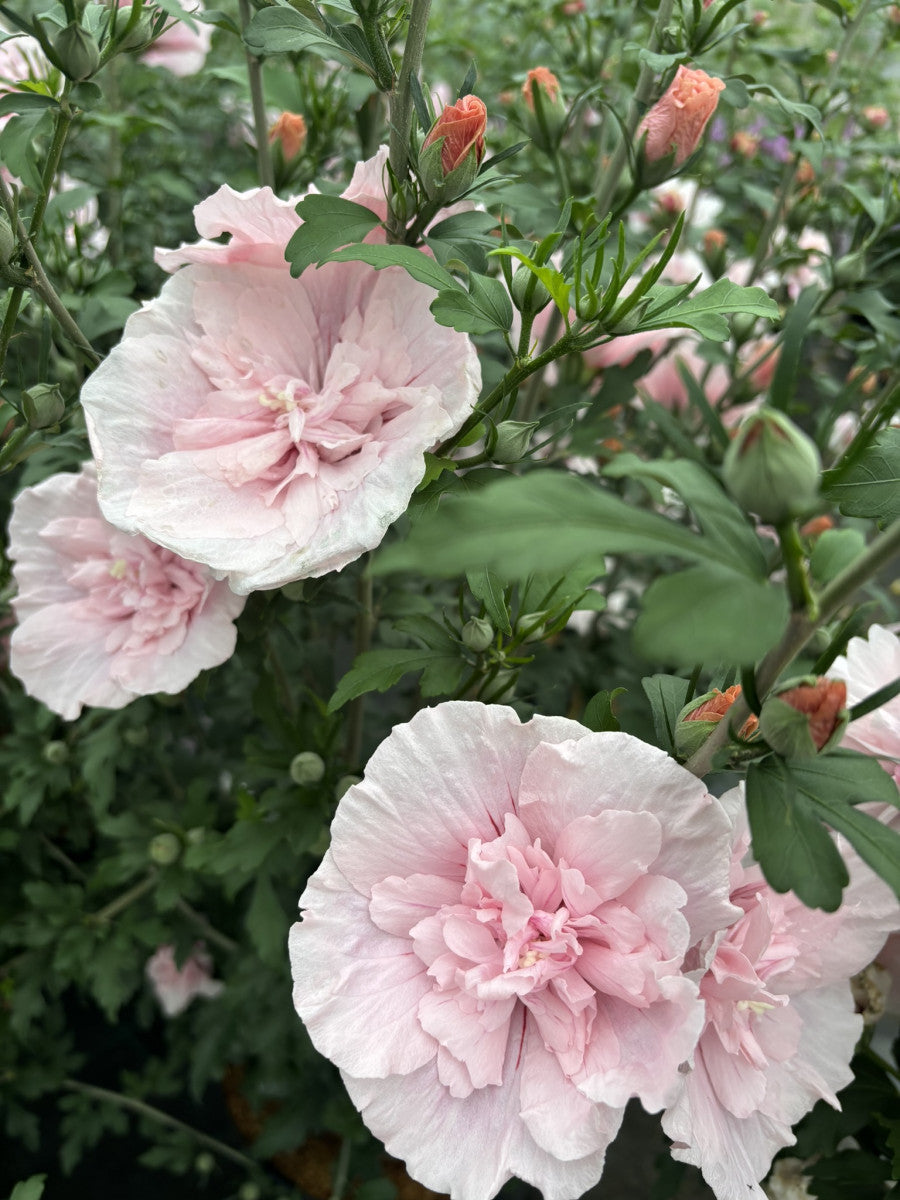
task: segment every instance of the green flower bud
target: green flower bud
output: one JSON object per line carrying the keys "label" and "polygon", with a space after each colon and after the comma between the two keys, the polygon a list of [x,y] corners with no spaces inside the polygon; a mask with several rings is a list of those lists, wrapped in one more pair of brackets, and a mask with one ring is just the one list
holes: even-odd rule
{"label": "green flower bud", "polygon": [[[735,685],[722,692],[716,689],[695,698],[683,707],[677,718],[675,732],[675,745],[678,754],[686,758],[694,754],[704,743],[740,695],[742,687]],[[740,731],[740,736],[747,739],[757,728],[757,717],[749,716]]]}
{"label": "green flower bud", "polygon": [[290,776],[294,783],[302,786],[315,783],[321,780],[325,773],[325,762],[318,753],[311,751],[304,751],[295,755],[290,764],[289,771]]}
{"label": "green flower bud", "polygon": [[206,832],[205,828],[200,826],[188,829],[185,834],[185,839],[188,845],[192,846],[201,844],[205,840]]}
{"label": "green flower bud", "polygon": [[[550,301],[550,294],[543,282],[525,264],[521,264],[513,275],[511,285],[511,297],[517,309],[521,312],[534,315],[544,309]],[[525,298],[527,290],[532,278],[536,282],[530,299]]]}
{"label": "green flower bud", "polygon": [[58,740],[52,740],[44,744],[42,751],[42,756],[45,762],[54,766],[64,765],[68,761],[70,753],[68,745],[64,741]]}
{"label": "green flower bud", "polygon": [[850,718],[846,706],[846,685],[843,681],[811,676],[787,682],[777,693],[768,697],[763,704],[760,715],[760,731],[771,748],[786,759],[805,759],[830,750],[839,745]]}
{"label": "green flower bud", "polygon": [[47,428],[58,423],[65,414],[65,402],[57,386],[48,384],[37,384],[22,393],[22,412],[30,428],[35,430]]}
{"label": "green flower bud", "polygon": [[132,29],[125,33],[132,11],[132,7],[123,7],[117,12],[116,23],[117,34],[116,45],[116,51],[135,51],[145,48],[153,40],[153,33],[154,19],[151,13],[145,10],[140,16]]}
{"label": "green flower bud", "polygon": [[471,618],[464,626],[461,633],[462,640],[466,648],[476,653],[480,653],[488,649],[493,644],[495,631],[490,621],[485,618]]}
{"label": "green flower bud", "polygon": [[262,1194],[259,1186],[255,1183],[248,1181],[241,1185],[238,1194],[238,1200],[260,1200]]}
{"label": "green flower bud", "polygon": [[8,219],[4,213],[0,212],[0,265],[4,265],[9,262],[15,252],[17,244],[17,239],[13,231]]}
{"label": "green flower bud", "polygon": [[153,837],[149,843],[148,852],[151,861],[160,866],[170,865],[177,861],[182,851],[182,844],[180,839],[174,834],[170,832],[164,832]]}
{"label": "green flower bud", "polygon": [[540,641],[543,635],[545,619],[547,614],[543,612],[533,612],[520,615],[515,624],[515,636],[525,635],[522,639],[522,644]]}
{"label": "green flower bud", "polygon": [[864,281],[867,271],[866,253],[857,251],[852,253],[845,255],[833,262],[832,269],[835,286],[839,288],[852,287]]}
{"label": "green flower bud", "polygon": [[337,782],[334,789],[334,795],[336,800],[340,800],[345,793],[352,787],[361,782],[361,777],[357,775],[348,774],[341,777]]}
{"label": "green flower bud", "polygon": [[498,671],[490,681],[481,688],[480,698],[491,703],[502,703],[512,699],[515,693],[518,676],[518,669],[503,669]]}
{"label": "green flower bud", "polygon": [[123,739],[130,747],[139,748],[147,744],[149,737],[148,730],[144,727],[133,727],[135,728],[126,729],[123,734]]}
{"label": "green flower bud", "polygon": [[215,1169],[215,1159],[213,1155],[204,1151],[197,1155],[194,1161],[194,1167],[197,1172],[202,1175],[208,1175]]}
{"label": "green flower bud", "polygon": [[534,430],[538,427],[538,422],[510,421],[501,422],[496,429],[496,436],[491,456],[494,462],[502,464],[514,464],[522,459],[528,450]]}
{"label": "green flower bud", "polygon": [[63,72],[68,78],[76,82],[88,79],[96,72],[100,65],[100,50],[94,38],[78,23],[72,22],[59,33],[54,40],[53,49]]}
{"label": "green flower bud", "polygon": [[745,511],[757,514],[763,521],[777,524],[808,509],[816,501],[821,465],[818,451],[812,440],[785,416],[776,410],[763,408],[742,423],[725,456],[722,474],[728,490]]}

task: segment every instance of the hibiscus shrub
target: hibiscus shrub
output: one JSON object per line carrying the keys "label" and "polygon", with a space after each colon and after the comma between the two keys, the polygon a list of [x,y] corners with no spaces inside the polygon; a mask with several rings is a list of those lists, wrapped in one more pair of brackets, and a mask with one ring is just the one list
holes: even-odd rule
{"label": "hibiscus shrub", "polygon": [[0,740],[2,1185],[15,1200],[157,1194],[244,1200],[530,1196],[618,1200],[879,1199],[899,1177],[900,655],[898,624],[900,326],[896,275],[900,9],[868,0],[664,0],[632,8],[579,0],[552,5],[246,0],[220,8],[182,0],[1,0],[0,10],[0,486],[5,512]]}

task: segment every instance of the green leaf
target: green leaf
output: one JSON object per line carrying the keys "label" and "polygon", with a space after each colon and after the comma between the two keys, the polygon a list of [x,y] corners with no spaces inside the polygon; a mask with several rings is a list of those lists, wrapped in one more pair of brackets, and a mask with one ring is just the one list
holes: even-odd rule
{"label": "green leaf", "polygon": [[801,117],[808,121],[818,132],[823,142],[827,140],[826,135],[821,125],[821,112],[813,105],[788,100],[773,85],[766,83],[748,83],[747,88],[752,93],[763,92],[771,96],[779,105],[786,114],[792,118]]}
{"label": "green leaf", "polygon": [[709,288],[676,305],[671,304],[672,289],[657,289],[663,296],[654,304],[653,299],[657,292],[651,292],[651,304],[636,327],[635,332],[681,326],[692,328],[711,340],[724,342],[730,335],[729,325],[724,318],[725,314],[742,313],[774,320],[779,316],[778,305],[759,287],[744,288],[725,279],[720,279]]}
{"label": "green leaf", "polygon": [[272,885],[268,871],[264,870],[258,876],[254,885],[252,898],[246,913],[245,924],[253,945],[261,960],[274,968],[282,965],[289,924],[288,915],[277,897]]}
{"label": "green leaf", "polygon": [[842,529],[840,530],[826,530],[817,538],[810,556],[810,568],[814,581],[820,586],[827,584],[854,561],[864,551],[866,543],[863,534],[858,530]]}
{"label": "green leaf", "polygon": [[654,580],[643,596],[643,610],[635,624],[634,635],[638,652],[650,659],[687,667],[699,661],[752,662],[762,657],[782,634],[790,612],[784,588],[715,563],[704,563],[672,575],[665,575]]}
{"label": "green leaf", "polygon": [[642,686],[650,702],[653,720],[659,746],[671,754],[675,752],[674,734],[678,715],[687,701],[689,681],[677,676],[662,674],[655,674],[641,679]]}
{"label": "green leaf", "polygon": [[14,92],[0,97],[0,116],[16,115],[33,112],[42,112],[48,109],[58,108],[58,102],[54,97],[30,92]]}
{"label": "green leaf", "polygon": [[335,712],[347,702],[365,693],[376,690],[383,692],[395,684],[407,673],[430,670],[429,683],[461,675],[465,665],[458,656],[441,655],[430,649],[379,649],[366,651],[357,657],[352,668],[340,681],[337,688],[328,705],[328,712]]}
{"label": "green leaf", "polygon": [[[285,251],[285,258],[291,265],[291,275],[297,277],[313,263],[321,263],[337,248],[351,242],[361,241],[379,222],[377,215],[366,207],[339,197],[314,194],[306,197],[298,203],[295,209],[304,222],[290,238]],[[274,10],[268,9],[258,15]]]}
{"label": "green leaf", "polygon": [[746,801],[754,854],[769,884],[778,892],[793,890],[800,900],[809,907],[832,912],[840,906],[843,888],[850,881],[847,868],[832,838],[805,796],[799,793],[788,764],[773,755],[749,766],[746,784]]}
{"label": "green leaf", "polygon": [[580,722],[588,728],[597,732],[611,731],[616,732],[620,731],[621,726],[613,710],[613,703],[617,697],[625,692],[625,688],[620,687],[611,691],[600,691],[593,696],[586,706]]}
{"label": "green leaf", "polygon": [[371,64],[357,54],[347,43],[347,39],[330,37],[315,23],[292,8],[279,6],[263,8],[254,15],[244,33],[244,43],[255,56],[282,53],[313,53],[327,59],[337,58],[371,75]]}
{"label": "green leaf", "polygon": [[467,582],[472,595],[484,604],[487,615],[495,627],[508,636],[512,635],[512,630],[503,581],[494,571],[485,568],[466,571]]}
{"label": "green leaf", "polygon": [[887,523],[900,517],[900,428],[890,427],[879,432],[861,456],[844,469],[840,467],[824,473],[822,491],[826,498],[837,505],[844,515],[876,519],[881,523]]}
{"label": "green leaf", "polygon": [[438,323],[466,333],[482,334],[497,330],[507,332],[512,324],[513,310],[509,294],[499,279],[472,273],[469,280],[470,290],[467,294],[455,285],[449,290],[441,290],[429,308]]}
{"label": "green leaf", "polygon": [[770,389],[770,403],[774,407],[786,412],[795,393],[803,341],[809,330],[810,319],[821,300],[823,294],[819,286],[811,285],[802,292],[788,313],[785,322],[780,349]]}
{"label": "green leaf", "polygon": [[22,115],[10,117],[0,132],[0,162],[27,186],[38,193],[42,190],[41,165],[34,140],[51,129],[52,118],[49,110],[43,109]]}
{"label": "green leaf", "polygon": [[873,803],[900,806],[900,794],[890,774],[883,769],[875,758],[847,749],[839,749],[815,758],[794,763],[791,768],[799,787],[824,804],[845,803],[850,804]]}
{"label": "green leaf", "polygon": [[465,294],[450,274],[433,259],[419,250],[406,246],[355,244],[330,255],[330,261],[361,261],[367,263],[377,269],[393,266],[400,266],[417,281],[439,290],[457,288],[461,294]]}
{"label": "green leaf", "polygon": [[16,1184],[8,1200],[39,1200],[43,1194],[45,1181],[47,1177],[45,1174],[31,1176],[28,1180]]}
{"label": "green leaf", "polygon": [[489,566],[505,579],[522,579],[535,572],[562,575],[585,559],[608,553],[653,553],[697,561],[711,560],[733,568],[735,556],[677,523],[635,507],[585,480],[557,472],[547,471],[502,479],[468,495],[447,497],[436,512],[422,516],[405,542],[388,547],[377,554],[373,565],[377,573],[409,569],[440,577],[461,574],[477,566]]}

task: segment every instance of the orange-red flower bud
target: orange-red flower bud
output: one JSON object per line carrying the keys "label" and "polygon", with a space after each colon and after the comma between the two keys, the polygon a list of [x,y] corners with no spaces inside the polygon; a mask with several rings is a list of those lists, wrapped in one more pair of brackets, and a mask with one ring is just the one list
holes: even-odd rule
{"label": "orange-red flower bud", "polygon": [[737,154],[745,158],[752,158],[757,153],[760,143],[759,137],[746,131],[740,130],[735,132],[730,141],[730,147]]}
{"label": "orange-red flower bud", "polygon": [[696,150],[705,127],[716,109],[719,94],[725,87],[724,82],[698,69],[688,68],[682,65],[665,93],[644,117],[638,129],[638,136],[646,134],[645,155],[648,162],[655,162],[675,151],[674,165],[679,166]]}
{"label": "orange-red flower bud", "polygon": [[[717,689],[713,689],[712,697],[684,715],[682,719],[686,721],[706,721],[714,723],[718,723],[731,707],[742,693],[741,685],[733,685],[722,692]],[[755,716],[751,715],[746,720],[740,732],[742,737],[748,737],[756,729],[758,722]]]}
{"label": "orange-red flower bud", "polygon": [[804,524],[803,524],[799,531],[802,536],[808,539],[813,539],[834,528],[834,521],[829,515],[824,514],[813,518]]}
{"label": "orange-red flower bud", "polygon": [[720,229],[715,228],[707,231],[703,237],[703,246],[704,252],[709,258],[713,258],[724,251],[727,245],[727,235]]}
{"label": "orange-red flower bud", "polygon": [[889,123],[890,119],[888,111],[885,107],[879,105],[877,106],[868,106],[863,109],[862,115],[867,125],[874,129],[880,129],[886,127]]}
{"label": "orange-red flower bud", "polygon": [[268,139],[271,145],[279,142],[285,163],[293,161],[302,151],[305,144],[307,133],[307,127],[303,115],[285,111],[278,118],[269,130]]}
{"label": "orange-red flower bud", "polygon": [[522,95],[529,110],[534,111],[533,85],[540,88],[549,103],[554,104],[558,101],[560,92],[560,84],[558,78],[547,67],[539,66],[529,70],[522,88]]}
{"label": "orange-red flower bud", "polygon": [[779,693],[777,698],[808,718],[809,731],[817,750],[821,750],[831,738],[841,721],[841,713],[846,707],[847,690],[845,682],[819,677],[814,684],[802,684]]}
{"label": "orange-red flower bud", "polygon": [[463,163],[470,154],[474,153],[476,163],[480,163],[484,154],[484,135],[487,119],[487,111],[483,101],[472,95],[467,95],[458,100],[455,104],[446,106],[426,137],[423,146],[423,150],[440,138],[444,138],[441,150],[441,167],[446,176]]}

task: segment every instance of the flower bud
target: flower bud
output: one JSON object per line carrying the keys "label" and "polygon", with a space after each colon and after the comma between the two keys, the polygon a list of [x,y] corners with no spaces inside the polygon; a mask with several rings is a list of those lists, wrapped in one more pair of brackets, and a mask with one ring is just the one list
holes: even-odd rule
{"label": "flower bud", "polygon": [[215,1159],[213,1155],[206,1151],[197,1155],[194,1161],[194,1168],[200,1175],[209,1175],[215,1169]]}
{"label": "flower bud", "polygon": [[882,106],[879,105],[875,106],[868,106],[863,109],[862,115],[865,122],[870,128],[879,129],[886,127],[890,121],[890,117],[887,109]]}
{"label": "flower bud", "polygon": [[154,19],[149,11],[143,11],[133,27],[125,33],[132,14],[132,6],[120,8],[116,20],[117,37],[116,42],[116,50],[120,52],[141,50],[148,46],[153,39]]}
{"label": "flower bud", "polygon": [[538,427],[538,422],[524,422],[511,420],[502,422],[496,427],[496,439],[491,454],[492,461],[502,464],[512,464],[521,460],[528,450],[533,432]]}
{"label": "flower bud", "polygon": [[645,115],[638,128],[638,138],[645,134],[644,157],[647,163],[659,162],[674,154],[673,166],[678,167],[697,149],[703,132],[717,106],[719,93],[726,87],[721,79],[709,76],[706,72],[681,65],[667,91]]}
{"label": "flower bud", "polygon": [[8,219],[4,213],[0,211],[0,265],[4,265],[8,263],[16,250],[17,240]]}
{"label": "flower bud", "polygon": [[334,788],[334,798],[338,802],[350,788],[361,782],[361,777],[353,774],[348,774],[339,778]]}
{"label": "flower bud", "polygon": [[867,272],[867,258],[865,252],[855,251],[842,256],[832,263],[832,270],[835,286],[839,288],[851,288],[859,284],[865,279]]}
{"label": "flower bud", "polygon": [[724,458],[723,477],[729,492],[746,511],[754,513],[765,522],[776,524],[802,512],[813,504],[817,495],[821,464],[818,451],[813,441],[785,416],[774,409],[762,408],[742,423]]}
{"label": "flower bud", "polygon": [[59,740],[51,740],[44,744],[42,751],[42,757],[49,765],[56,766],[64,765],[69,760],[69,748],[66,742]]}
{"label": "flower bud", "polygon": [[[550,294],[543,282],[524,264],[520,264],[512,278],[510,291],[513,302],[519,311],[533,315],[541,311],[551,300]],[[527,289],[532,279],[534,279],[534,286],[530,298],[527,297]]]}
{"label": "flower bud", "polygon": [[483,102],[475,96],[467,95],[452,105],[447,105],[425,138],[419,160],[419,172],[428,198],[448,202],[471,187],[484,154],[484,134],[488,113]]}
{"label": "flower bud", "polygon": [[528,113],[526,121],[528,130],[536,144],[543,149],[551,149],[558,143],[560,134],[567,120],[567,110],[560,94],[560,84],[556,76],[545,67],[540,66],[529,70],[522,88],[522,94]]}
{"label": "flower bud", "polygon": [[722,230],[715,228],[707,231],[703,237],[703,254],[709,264],[716,269],[720,269],[724,266],[727,243],[727,236]]}
{"label": "flower bud", "polygon": [[149,844],[148,853],[152,862],[160,866],[166,866],[175,863],[181,855],[182,849],[181,840],[174,834],[170,832],[163,832],[152,838]]}
{"label": "flower bud", "polygon": [[65,413],[65,402],[57,386],[48,384],[37,384],[22,393],[22,413],[30,428],[37,430],[47,428],[58,423]]}
{"label": "flower bud", "polygon": [[291,162],[302,153],[307,135],[307,127],[304,117],[300,114],[284,111],[278,118],[269,131],[268,137],[269,143],[280,146],[283,159],[286,164]]}
{"label": "flower bud", "polygon": [[[733,685],[724,692],[716,689],[695,698],[683,707],[676,720],[675,743],[677,752],[686,758],[694,754],[704,743],[743,691],[739,685]],[[758,724],[756,717],[752,715],[743,723],[739,737],[748,738],[755,732]]]}
{"label": "flower bud", "polygon": [[526,636],[522,638],[522,645],[541,640],[544,630],[545,619],[547,614],[543,612],[531,612],[519,616],[515,625],[515,635],[519,638],[524,632]]}
{"label": "flower bud", "polygon": [[485,702],[496,703],[505,703],[512,699],[515,693],[518,676],[518,670],[505,668],[498,671],[490,681],[481,688],[479,698]]}
{"label": "flower bud", "polygon": [[238,1194],[238,1200],[261,1200],[262,1193],[258,1185],[253,1182],[249,1181],[242,1184]]}
{"label": "flower bud", "polygon": [[315,783],[321,780],[325,773],[325,762],[318,753],[311,751],[303,751],[294,756],[289,767],[289,775],[293,782],[301,786]]}
{"label": "flower bud", "polygon": [[480,653],[488,649],[494,641],[495,631],[490,621],[485,618],[476,617],[469,620],[463,627],[461,634],[462,641],[466,648],[476,653]]}
{"label": "flower bud", "polygon": [[53,43],[53,48],[61,69],[69,79],[77,82],[86,80],[96,72],[100,65],[100,50],[94,38],[78,23],[72,22],[57,35]]}
{"label": "flower bud", "polygon": [[846,684],[840,680],[831,680],[824,677],[807,677],[802,679],[790,681],[781,690],[767,698],[762,707],[760,718],[761,733],[772,749],[785,758],[810,758],[839,744],[849,720],[846,704]]}

